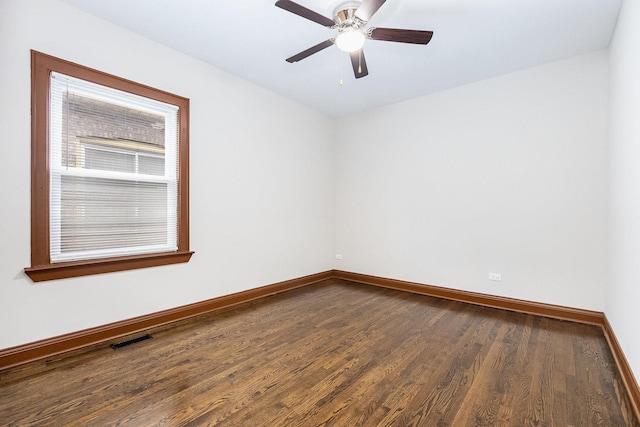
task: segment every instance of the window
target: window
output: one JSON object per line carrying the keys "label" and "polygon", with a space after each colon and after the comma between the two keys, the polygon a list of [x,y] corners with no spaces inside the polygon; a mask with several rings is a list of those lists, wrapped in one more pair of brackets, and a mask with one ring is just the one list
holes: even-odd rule
{"label": "window", "polygon": [[24,271],[35,281],[45,280],[183,262],[190,260],[188,218],[188,99],[180,97],[32,51],[32,265]]}

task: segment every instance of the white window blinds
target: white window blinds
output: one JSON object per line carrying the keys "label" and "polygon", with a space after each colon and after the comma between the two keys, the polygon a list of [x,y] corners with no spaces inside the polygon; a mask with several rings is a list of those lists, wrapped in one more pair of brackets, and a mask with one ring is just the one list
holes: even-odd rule
{"label": "white window blinds", "polygon": [[51,76],[50,117],[49,127],[50,143],[50,255],[52,263],[59,262],[176,251],[177,245],[178,107],[53,72]]}

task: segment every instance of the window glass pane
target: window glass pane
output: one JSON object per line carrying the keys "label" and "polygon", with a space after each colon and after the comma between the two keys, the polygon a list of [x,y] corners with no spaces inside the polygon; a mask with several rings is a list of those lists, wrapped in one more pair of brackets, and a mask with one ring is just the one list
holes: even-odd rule
{"label": "window glass pane", "polygon": [[141,155],[138,157],[139,161],[139,165],[138,173],[144,174],[155,175],[161,176],[164,175],[164,170],[165,166],[163,157],[156,157]]}
{"label": "window glass pane", "polygon": [[[144,253],[177,251],[177,152],[178,144],[177,107],[70,77],[54,73],[52,77],[51,116],[50,233],[50,262],[59,262]],[[167,160],[172,167],[164,167]]]}
{"label": "window glass pane", "polygon": [[61,199],[62,212],[61,231],[61,254],[79,251],[167,244],[167,183],[147,183],[83,177],[63,176]]}
{"label": "window glass pane", "polygon": [[[114,149],[119,148],[129,153],[144,152],[164,153],[165,139],[165,117],[161,115],[124,105],[109,102],[68,90],[63,93],[64,98],[60,129],[62,134],[62,166],[82,168],[82,141],[90,140],[92,145],[98,145]],[[105,155],[103,161],[85,161],[84,168],[114,171],[126,171],[135,173],[135,167],[131,167],[134,161],[123,156],[119,158],[113,155],[109,160]],[[125,165],[117,166],[120,159],[124,161]]]}
{"label": "window glass pane", "polygon": [[91,148],[85,148],[84,167],[87,169],[93,169],[109,171],[124,172],[135,173],[135,155],[131,153],[126,153],[109,151]]}
{"label": "window glass pane", "polygon": [[128,106],[116,104],[90,97],[79,93],[71,92],[68,96],[69,121],[68,132],[70,136],[82,137],[87,136],[112,140],[122,140],[137,141],[153,145],[164,146],[165,127],[163,116]]}

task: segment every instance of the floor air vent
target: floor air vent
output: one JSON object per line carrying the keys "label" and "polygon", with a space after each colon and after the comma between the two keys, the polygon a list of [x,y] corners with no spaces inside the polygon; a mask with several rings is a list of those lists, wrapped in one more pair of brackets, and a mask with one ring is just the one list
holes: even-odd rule
{"label": "floor air vent", "polygon": [[154,338],[149,334],[145,334],[145,335],[134,338],[124,341],[110,344],[110,347],[115,350],[143,341]]}

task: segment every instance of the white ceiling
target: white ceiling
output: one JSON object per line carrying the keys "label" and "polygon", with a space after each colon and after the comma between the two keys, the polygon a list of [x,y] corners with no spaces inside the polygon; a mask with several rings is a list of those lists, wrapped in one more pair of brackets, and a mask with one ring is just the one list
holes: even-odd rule
{"label": "white ceiling", "polygon": [[[272,0],[65,0],[69,4],[236,75],[334,117],[340,117],[510,72],[608,47],[616,22],[622,0],[387,0],[366,26],[433,30],[435,35],[427,46],[368,40],[364,47],[370,76],[355,81],[348,55],[333,46],[294,64],[286,63],[285,59],[335,35],[332,30],[276,7]],[[300,4],[328,17],[345,0],[296,0]],[[338,85],[343,72],[344,86]]]}

